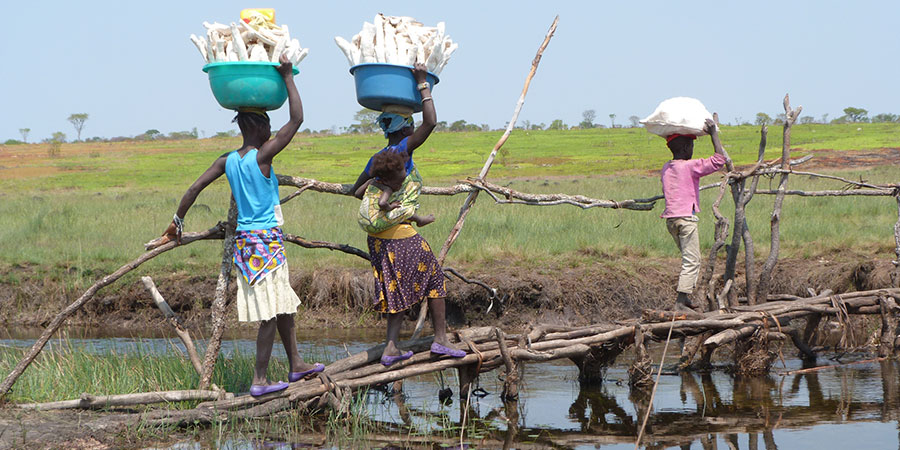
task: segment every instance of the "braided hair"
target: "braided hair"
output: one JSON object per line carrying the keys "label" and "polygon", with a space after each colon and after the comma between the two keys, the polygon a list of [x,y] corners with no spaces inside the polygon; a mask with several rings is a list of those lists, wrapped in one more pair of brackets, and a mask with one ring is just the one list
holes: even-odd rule
{"label": "braided hair", "polygon": [[243,135],[244,134],[250,132],[251,130],[264,129],[270,128],[270,120],[268,114],[264,112],[248,111],[239,111],[232,121],[232,123],[237,123]]}

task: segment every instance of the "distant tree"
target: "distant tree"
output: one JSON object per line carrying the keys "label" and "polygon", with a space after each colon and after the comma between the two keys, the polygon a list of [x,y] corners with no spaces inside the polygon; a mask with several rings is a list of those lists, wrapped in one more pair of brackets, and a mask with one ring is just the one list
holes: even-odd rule
{"label": "distant tree", "polygon": [[213,137],[216,138],[229,138],[236,137],[239,133],[235,130],[228,130],[226,131],[221,131],[216,133]]}
{"label": "distant tree", "polygon": [[537,124],[532,124],[531,129],[532,130],[542,130],[546,128],[546,126],[544,123],[541,123]]}
{"label": "distant tree", "polygon": [[586,110],[582,113],[583,120],[578,124],[581,128],[585,129],[594,128],[594,122],[596,118],[596,111],[592,109]]}
{"label": "distant tree", "polygon": [[71,122],[76,131],[77,135],[76,141],[81,141],[80,135],[86,121],[89,117],[87,113],[74,113],[69,116],[67,120]]}
{"label": "distant tree", "polygon": [[196,127],[193,131],[176,131],[168,133],[168,139],[176,140],[180,140],[197,139]]}
{"label": "distant tree", "polygon": [[800,123],[803,124],[811,124],[815,123],[815,119],[811,116],[804,116],[800,118]]}
{"label": "distant tree", "polygon": [[756,116],[755,124],[759,126],[763,125],[767,125],[772,123],[772,121],[771,117],[767,114],[763,112],[758,112]]}
{"label": "distant tree", "polygon": [[523,124],[522,128],[525,130],[529,130],[531,128],[531,124],[530,120],[525,120],[521,123]]}
{"label": "distant tree", "polygon": [[434,131],[439,132],[443,132],[448,130],[448,125],[446,121],[440,121],[436,123]]}
{"label": "distant tree", "polygon": [[53,133],[50,139],[46,140],[50,144],[48,148],[48,156],[53,157],[58,157],[61,151],[62,144],[66,142],[66,137],[65,133],[57,131]]}
{"label": "distant tree", "polygon": [[608,115],[611,121],[611,128],[615,128],[615,122],[616,114],[612,113]]}
{"label": "distant tree", "polygon": [[629,117],[629,121],[631,122],[631,127],[635,128],[640,127],[640,117],[633,115]]}
{"label": "distant tree", "polygon": [[853,123],[860,122],[868,122],[869,120],[867,116],[868,112],[867,110],[860,108],[850,107],[846,107],[843,111],[846,116],[848,121]]}
{"label": "distant tree", "polygon": [[826,124],[828,123],[828,118],[829,114],[828,113],[824,113],[826,114],[823,114],[821,119],[821,123]]}
{"label": "distant tree", "polygon": [[379,130],[379,126],[375,122],[380,113],[378,111],[362,108],[354,114],[353,119],[356,122],[348,128],[348,132],[355,133],[367,134],[376,132]]}
{"label": "distant tree", "polygon": [[449,127],[449,131],[453,132],[457,132],[466,131],[467,129],[467,124],[465,120],[459,119],[461,120],[454,121]]}
{"label": "distant tree", "polygon": [[568,125],[567,125],[560,119],[556,119],[554,120],[553,120],[548,128],[550,130],[566,130],[568,129]]}
{"label": "distant tree", "polygon": [[158,138],[161,136],[161,132],[158,130],[154,129],[150,129],[146,131],[145,131],[144,135],[150,140],[153,140]]}
{"label": "distant tree", "polygon": [[8,139],[2,144],[7,145],[13,145],[26,144],[24,143],[26,142],[13,139]]}
{"label": "distant tree", "polygon": [[489,124],[481,124],[480,128],[480,132],[481,131],[485,132],[490,131],[490,127]]}
{"label": "distant tree", "polygon": [[775,119],[772,123],[773,125],[780,126],[784,124],[786,120],[786,114],[782,113],[777,115]]}
{"label": "distant tree", "polygon": [[896,114],[886,113],[881,113],[872,117],[871,120],[873,123],[877,123],[896,122],[900,121],[900,117]]}
{"label": "distant tree", "polygon": [[27,139],[30,132],[30,128],[21,128],[18,130],[22,136],[22,141],[23,143],[27,143]]}

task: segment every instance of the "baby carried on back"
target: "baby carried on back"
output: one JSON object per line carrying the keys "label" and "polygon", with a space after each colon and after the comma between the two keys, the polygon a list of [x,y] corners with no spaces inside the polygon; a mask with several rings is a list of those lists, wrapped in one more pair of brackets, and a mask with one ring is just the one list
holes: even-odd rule
{"label": "baby carried on back", "polygon": [[356,191],[358,197],[363,193],[358,215],[358,223],[363,230],[370,234],[377,234],[387,230],[396,225],[407,222],[413,222],[422,227],[435,221],[433,215],[422,217],[416,213],[419,206],[418,200],[422,187],[422,179],[406,149],[406,137],[396,145],[387,147],[372,157],[365,171],[372,177]]}

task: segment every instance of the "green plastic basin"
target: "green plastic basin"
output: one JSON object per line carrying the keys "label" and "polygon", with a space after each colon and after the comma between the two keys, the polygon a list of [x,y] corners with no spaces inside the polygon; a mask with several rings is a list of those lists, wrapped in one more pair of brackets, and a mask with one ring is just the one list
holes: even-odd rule
{"label": "green plastic basin", "polygon": [[[205,65],[202,70],[208,74],[211,90],[218,103],[224,108],[234,110],[251,107],[269,110],[275,110],[281,107],[287,98],[287,91],[282,78],[276,69],[278,63],[252,61],[238,61],[236,62],[216,62]],[[293,68],[294,76],[300,72],[297,68]]]}

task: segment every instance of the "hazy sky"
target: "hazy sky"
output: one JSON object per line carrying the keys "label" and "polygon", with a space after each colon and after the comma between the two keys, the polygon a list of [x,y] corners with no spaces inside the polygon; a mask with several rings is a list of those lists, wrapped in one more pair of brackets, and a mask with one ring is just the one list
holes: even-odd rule
{"label": "hazy sky", "polygon": [[[760,110],[774,116],[781,112],[782,95],[790,93],[794,105],[804,105],[804,115],[838,117],[846,106],[864,107],[872,115],[883,112],[900,113],[900,25],[900,1],[620,1],[438,1],[200,2],[103,2],[26,1],[4,8],[5,19],[0,31],[0,141],[20,137],[18,128],[31,127],[30,141],[38,141],[58,130],[76,136],[67,115],[82,112],[90,114],[82,136],[132,136],[153,128],[166,133],[196,127],[206,135],[233,128],[232,113],[219,107],[210,92],[201,57],[187,36],[204,32],[202,21],[235,22],[242,7],[275,7],[278,23],[289,24],[293,36],[311,50],[296,78],[307,114],[303,128],[321,129],[349,125],[358,107],[346,60],[333,41],[335,34],[349,38],[377,13],[412,16],[430,26],[441,20],[459,48],[444,71],[434,94],[439,120],[459,120],[499,127],[508,121],[537,48],[556,13],[560,16],[559,30],[546,51],[519,120],[548,124],[557,118],[576,125],[585,109],[595,109],[599,123],[609,124],[609,113],[617,114],[617,123],[627,123],[629,115],[647,116],[661,100],[674,96],[698,97],[725,122],[751,120]],[[276,125],[287,119],[285,108],[272,116]]]}

